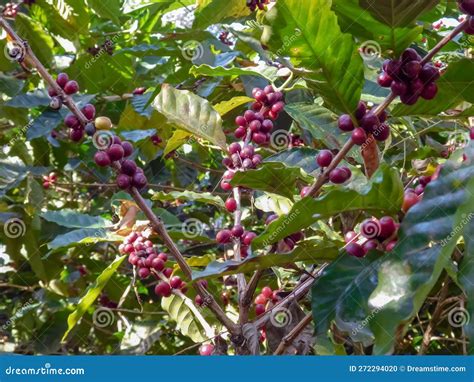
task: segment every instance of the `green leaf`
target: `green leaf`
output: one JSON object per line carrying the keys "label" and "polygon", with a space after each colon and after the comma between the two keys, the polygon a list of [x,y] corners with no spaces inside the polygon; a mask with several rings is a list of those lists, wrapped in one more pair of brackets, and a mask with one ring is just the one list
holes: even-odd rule
{"label": "green leaf", "polygon": [[208,76],[212,77],[227,76],[238,76],[247,75],[264,77],[270,81],[274,81],[278,78],[276,74],[278,70],[276,67],[271,66],[267,66],[243,68],[236,67],[228,68],[220,66],[214,67],[204,64],[198,66],[194,66],[190,69],[190,73],[197,77],[198,76]]}
{"label": "green leaf", "polygon": [[26,135],[27,139],[30,140],[35,139],[41,137],[45,137],[49,136],[53,129],[60,125],[63,121],[64,116],[60,113],[50,110],[45,110],[42,114],[35,119],[28,128]]}
{"label": "green leaf", "polygon": [[[391,27],[405,26],[414,23],[420,15],[436,6],[439,2],[439,0],[419,0],[415,1],[409,0],[360,0],[360,4],[363,9],[370,12],[373,16]],[[358,17],[354,14],[354,18]]]}
{"label": "green leaf", "polygon": [[313,264],[335,260],[338,255],[338,244],[332,242],[312,239],[300,242],[292,252],[283,254],[274,253],[249,257],[240,262],[231,260],[221,262],[215,261],[211,263],[202,271],[193,271],[193,280],[204,278],[212,278],[241,273],[249,273],[258,270],[267,269],[273,267],[283,266],[297,262],[304,262],[309,264]]}
{"label": "green leaf", "polygon": [[201,138],[203,138],[219,146],[224,150],[226,149],[226,138],[222,128],[222,120],[219,114],[208,101],[188,91],[177,90],[168,84],[164,84],[161,91],[153,102],[153,107],[158,111],[167,117],[170,122],[175,124],[180,128]]}
{"label": "green leaf", "polygon": [[254,101],[254,99],[250,97],[244,96],[236,96],[238,97],[234,97],[229,100],[223,101],[219,103],[214,105],[214,109],[222,116],[223,116],[236,108],[246,104]]}
{"label": "green leaf", "polygon": [[172,137],[168,140],[165,148],[163,154],[163,156],[165,156],[171,152],[177,149],[187,142],[190,141],[190,136],[191,138],[192,134],[184,130],[178,129],[173,132],[173,133]]}
{"label": "green leaf", "polygon": [[92,216],[85,214],[80,213],[74,210],[68,209],[64,209],[56,211],[49,211],[43,212],[40,216],[46,220],[50,221],[62,226],[70,228],[100,228],[109,227],[113,224],[109,221],[99,216]]}
{"label": "green leaf", "polygon": [[261,235],[254,239],[252,243],[252,248],[259,248],[276,242],[296,232],[304,229],[324,218],[330,217],[342,212],[355,211],[359,210],[384,211],[388,213],[397,213],[400,209],[403,197],[403,186],[396,169],[390,169],[387,165],[382,164],[366,185],[357,190],[339,187],[331,189],[319,198],[306,197],[295,203],[289,213],[272,222]]}
{"label": "green leaf", "polygon": [[308,174],[313,174],[319,167],[316,162],[315,159],[319,152],[320,151],[310,148],[292,148],[287,150],[286,150],[270,156],[264,159],[264,162],[273,162],[282,163],[289,167],[301,168]]}
{"label": "green leaf", "polygon": [[291,200],[285,197],[278,195],[270,193],[263,193],[265,194],[256,198],[254,203],[255,207],[265,212],[273,212],[279,215],[283,214],[287,214],[290,210],[293,204]]}
{"label": "green leaf", "polygon": [[120,24],[119,16],[121,15],[121,2],[116,0],[87,0],[89,6],[95,13],[101,17],[108,19],[112,21],[117,25],[121,25]]}
{"label": "green leaf", "polygon": [[64,334],[62,338],[62,342],[64,342],[71,330],[75,327],[78,322],[100,294],[102,290],[121,264],[126,257],[125,255],[120,257],[115,260],[100,274],[96,280],[88,289],[85,295],[81,299],[78,304],[75,310],[69,315],[67,320],[68,324],[68,329]]}
{"label": "green leaf", "polygon": [[395,107],[391,113],[395,116],[405,116],[409,115],[426,116],[435,116],[442,112],[455,107],[463,101],[474,103],[474,93],[470,90],[474,81],[474,61],[464,58],[449,64],[445,72],[437,82],[439,90],[437,96],[432,100],[425,100],[420,98],[415,105],[411,106],[400,104]]}
{"label": "green leaf", "polygon": [[204,192],[200,193],[191,191],[182,191],[184,192],[176,191],[171,191],[166,193],[162,191],[154,193],[151,200],[168,201],[172,201],[176,200],[185,201],[197,202],[214,205],[220,208],[224,208],[224,202],[219,196],[215,196],[208,192]]}
{"label": "green leaf", "polygon": [[227,0],[197,0],[197,8],[195,12],[195,18],[193,27],[197,29],[204,29],[210,25],[213,24],[231,20],[249,15],[250,11],[245,2],[241,1],[230,2]]}
{"label": "green leaf", "polygon": [[295,184],[298,179],[308,183],[314,180],[314,179],[303,172],[300,168],[288,167],[281,163],[264,163],[261,167],[255,170],[243,171],[236,172],[230,183],[234,186],[241,186],[257,190],[264,191],[284,196],[288,198],[293,199],[296,189]]}
{"label": "green leaf", "polygon": [[310,0],[306,1],[294,0],[279,0],[274,8],[266,14],[272,25],[271,37],[269,42],[274,51],[283,56],[289,56],[295,64],[299,65],[310,71],[309,76],[314,81],[308,84],[314,86],[328,104],[341,111],[352,114],[355,110],[359,101],[364,80],[362,59],[359,54],[351,35],[342,33],[335,14],[330,8],[331,2],[324,0]]}
{"label": "green leaf", "polygon": [[82,228],[73,230],[64,234],[58,235],[52,241],[48,243],[48,248],[55,250],[61,248],[65,248],[73,246],[95,244],[101,242],[119,242],[124,239],[121,236],[115,235],[103,228]]}

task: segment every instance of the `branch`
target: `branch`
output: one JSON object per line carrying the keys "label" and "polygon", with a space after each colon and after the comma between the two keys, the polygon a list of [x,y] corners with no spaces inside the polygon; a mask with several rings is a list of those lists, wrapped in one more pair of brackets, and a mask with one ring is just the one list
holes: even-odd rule
{"label": "branch", "polygon": [[309,313],[285,336],[283,338],[275,351],[272,355],[279,355],[283,354],[285,350],[299,335],[304,329],[312,320],[312,313]]}

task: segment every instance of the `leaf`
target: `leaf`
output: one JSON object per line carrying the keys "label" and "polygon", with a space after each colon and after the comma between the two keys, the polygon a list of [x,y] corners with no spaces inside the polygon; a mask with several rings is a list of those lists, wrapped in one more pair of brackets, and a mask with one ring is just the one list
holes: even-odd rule
{"label": "leaf", "polygon": [[324,142],[327,147],[331,149],[341,148],[346,138],[343,136],[337,126],[337,122],[338,116],[326,108],[315,104],[297,103],[285,105],[285,110],[298,124],[302,129],[308,131],[314,139]]}
{"label": "leaf", "polygon": [[186,201],[197,202],[214,205],[220,208],[224,208],[224,203],[221,197],[215,196],[208,192],[204,192],[200,193],[191,191],[182,191],[184,192],[176,191],[171,191],[166,193],[162,191],[154,193],[151,200],[169,201],[173,201],[177,200]]}
{"label": "leaf", "polygon": [[174,294],[169,297],[162,298],[161,305],[164,310],[169,313],[171,319],[176,322],[177,328],[182,334],[189,337],[195,342],[202,342],[206,340],[206,336],[204,335],[202,327],[198,323],[198,322],[190,308],[186,304],[184,300],[179,296]]}
{"label": "leaf", "polygon": [[285,164],[285,166],[290,167],[300,168],[304,170],[307,174],[313,174],[319,167],[316,162],[315,159],[318,154],[320,150],[317,150],[309,148],[299,148],[295,147],[278,153],[270,156],[264,159],[264,163],[279,162]]}
{"label": "leaf", "polygon": [[46,137],[50,135],[51,131],[61,124],[63,121],[64,116],[60,113],[50,110],[45,110],[42,114],[33,121],[28,128],[26,135],[27,139],[30,140],[35,139],[41,137]]}
{"label": "leaf", "polygon": [[279,215],[283,214],[287,214],[290,210],[293,204],[291,200],[285,197],[278,195],[270,193],[263,193],[265,194],[256,198],[254,203],[255,207],[265,212],[273,212]]}
{"label": "leaf", "polygon": [[403,186],[396,169],[391,169],[384,163],[377,171],[366,185],[359,190],[337,187],[326,192],[323,196],[316,198],[306,197],[295,203],[289,213],[272,222],[261,235],[254,239],[252,243],[252,248],[259,248],[276,242],[296,232],[304,229],[322,219],[333,216],[339,213],[360,210],[383,211],[397,213],[400,209],[403,197]]}
{"label": "leaf", "polygon": [[121,2],[114,0],[88,0],[88,4],[93,11],[99,16],[113,21],[115,25],[120,25],[119,17],[121,13]]}
{"label": "leaf", "polygon": [[172,136],[167,142],[166,146],[164,150],[163,155],[164,156],[168,155],[171,152],[177,149],[183,145],[184,144],[190,141],[190,136],[191,138],[192,134],[184,130],[178,129],[176,130],[175,130]]}
{"label": "leaf", "polygon": [[253,100],[255,99],[245,96],[236,96],[238,97],[234,97],[229,100],[223,101],[215,105],[214,104],[214,109],[222,116],[223,116],[236,108],[248,103],[255,101]]}
{"label": "leaf", "polygon": [[274,81],[278,78],[277,75],[278,68],[271,66],[266,66],[244,68],[236,67],[228,68],[220,66],[214,67],[204,64],[198,66],[194,66],[190,69],[189,73],[195,76],[209,76],[213,77],[226,76],[239,76],[246,75],[264,77],[270,81]]}
{"label": "leaf", "polygon": [[244,2],[230,2],[227,0],[197,0],[197,8],[195,12],[195,18],[193,27],[197,29],[204,29],[212,24],[228,21],[249,15],[250,11]]}
{"label": "leaf", "polygon": [[360,4],[363,9],[370,12],[375,17],[391,27],[405,26],[414,23],[421,14],[429,10],[439,3],[439,0],[419,0],[415,1],[409,0],[360,0]]}
{"label": "leaf", "polygon": [[78,213],[77,211],[69,209],[63,209],[56,211],[49,211],[43,212],[40,216],[44,219],[62,226],[70,228],[100,228],[109,227],[113,224],[109,221],[99,216],[91,216],[86,214]]}
{"label": "leaf", "polygon": [[64,334],[62,338],[62,342],[64,342],[71,330],[75,327],[78,322],[100,294],[102,290],[121,264],[126,257],[125,255],[114,260],[98,277],[95,281],[88,289],[85,295],[81,299],[78,304],[75,310],[69,315],[67,320],[68,324],[68,329]]}
{"label": "leaf", "polygon": [[164,84],[161,91],[153,102],[153,107],[168,118],[169,121],[175,124],[180,128],[209,141],[219,146],[224,150],[226,149],[226,138],[222,128],[222,120],[220,116],[208,101],[188,91],[177,90],[169,85]]}
{"label": "leaf", "polygon": [[269,44],[281,56],[288,56],[297,64],[311,71],[309,75],[313,81],[310,85],[314,86],[328,104],[341,111],[352,114],[355,110],[359,101],[364,81],[363,64],[351,35],[342,33],[335,14],[330,8],[331,3],[325,0],[312,0],[308,1],[292,0],[279,0],[271,11],[276,11],[276,17],[273,12],[267,12],[267,19],[271,20],[273,27]]}
{"label": "leaf", "polygon": [[9,157],[8,159],[0,160],[0,196],[5,195],[9,190],[18,186],[24,180],[26,176],[30,173],[37,176],[42,175],[49,170],[45,167],[36,167],[26,166],[21,160],[16,157]]}
{"label": "leaf", "polygon": [[395,116],[406,116],[410,115],[425,116],[435,116],[442,112],[455,107],[463,101],[474,103],[474,96],[472,91],[470,91],[471,85],[474,81],[474,62],[466,57],[457,61],[450,63],[446,71],[437,82],[438,88],[438,93],[434,100],[429,100],[419,99],[415,105],[411,106],[400,104],[395,107],[391,113]]}
{"label": "leaf", "polygon": [[231,260],[221,262],[215,261],[211,263],[202,271],[193,271],[193,280],[204,278],[214,278],[241,273],[249,273],[257,270],[261,270],[295,263],[296,262],[303,262],[313,264],[334,260],[338,254],[338,244],[327,240],[324,241],[313,239],[300,242],[292,252],[283,254],[277,253],[272,253],[265,255],[256,255],[248,257],[240,262]]}
{"label": "leaf", "polygon": [[123,239],[121,236],[113,235],[107,230],[103,228],[81,228],[79,229],[73,230],[64,234],[58,235],[52,241],[48,243],[48,248],[55,250],[60,248],[64,248],[74,246],[95,244],[99,242],[119,242]]}
{"label": "leaf", "polygon": [[234,186],[240,186],[250,188],[256,190],[264,191],[284,196],[292,200],[296,191],[295,184],[297,180],[302,180],[308,183],[312,181],[312,177],[305,174],[300,168],[287,167],[281,163],[264,163],[261,167],[255,170],[241,171],[236,172],[230,183]]}
{"label": "leaf", "polygon": [[121,353],[123,354],[138,355],[136,354],[143,355],[147,353],[156,341],[161,340],[163,332],[160,327],[158,327],[155,321],[142,321],[134,322],[131,327],[127,329],[125,334],[120,344]]}
{"label": "leaf", "polygon": [[17,95],[5,103],[7,106],[21,108],[33,108],[39,106],[48,106],[51,100],[47,93],[46,89],[37,89],[30,92],[22,93]]}
{"label": "leaf", "polygon": [[52,50],[54,46],[54,42],[51,36],[45,32],[41,25],[30,18],[23,12],[19,12],[15,19],[15,23],[16,31],[21,38],[27,41],[33,51],[44,65],[49,66],[53,58]]}

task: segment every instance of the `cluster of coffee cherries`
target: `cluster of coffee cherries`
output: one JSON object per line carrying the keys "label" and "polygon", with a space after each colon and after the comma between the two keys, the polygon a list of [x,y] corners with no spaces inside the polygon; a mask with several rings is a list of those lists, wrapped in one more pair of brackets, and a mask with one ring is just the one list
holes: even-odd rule
{"label": "cluster of coffee cherries", "polygon": [[42,178],[43,182],[42,185],[44,189],[48,189],[57,182],[57,175],[53,172],[52,172],[47,175],[44,175]]}
{"label": "cluster of coffee cherries", "polygon": [[356,127],[352,118],[349,114],[344,114],[339,117],[338,122],[338,127],[345,132],[352,132],[351,138],[353,143],[357,145],[363,145],[367,140],[368,134],[372,134],[375,139],[379,141],[385,141],[390,135],[390,129],[389,125],[385,123],[387,118],[385,110],[378,115],[371,110],[369,110],[366,103],[362,101],[360,101],[354,114],[358,127]]}
{"label": "cluster of coffee cherries", "polygon": [[263,10],[265,6],[265,5],[269,4],[270,1],[268,0],[248,0],[246,1],[247,7],[249,7],[252,12],[255,11],[258,7],[258,9]]}
{"label": "cluster of coffee cherries", "polygon": [[120,253],[129,255],[128,259],[129,263],[136,267],[138,275],[141,279],[146,279],[152,275],[159,280],[154,290],[156,295],[160,297],[169,297],[172,293],[172,289],[181,290],[184,294],[187,290],[187,284],[183,282],[179,276],[172,276],[173,269],[165,266],[168,259],[167,253],[162,252],[158,252],[151,241],[138,232],[132,232],[127,236],[119,247]]}
{"label": "cluster of coffee cherries", "polygon": [[379,249],[389,252],[393,250],[397,242],[397,234],[399,226],[391,216],[385,216],[379,219],[373,217],[362,222],[360,226],[360,235],[353,231],[346,232],[345,239],[346,243],[345,250],[349,255],[357,257],[363,257],[371,250]]}
{"label": "cluster of coffee cherries", "polygon": [[[402,207],[402,211],[406,213],[410,208],[422,200],[423,194],[426,186],[433,180],[437,178],[439,171],[438,169],[432,176],[421,176],[416,180],[416,184],[415,188],[409,188],[405,190],[403,202]],[[438,167],[439,169],[442,167]]]}
{"label": "cluster of coffee cherries", "polygon": [[379,75],[378,80],[379,85],[383,87],[389,87],[393,94],[400,97],[401,102],[407,105],[414,105],[420,97],[429,100],[433,99],[437,94],[438,88],[435,82],[440,76],[438,69],[431,63],[421,64],[422,58],[413,48],[407,48],[402,54],[399,59],[391,60],[386,60],[383,64],[383,72]]}
{"label": "cluster of coffee cherries", "polygon": [[[279,253],[286,253],[292,251],[298,242],[304,239],[304,234],[301,232],[296,232],[286,237],[273,245],[270,252]],[[265,221],[265,225],[268,226],[272,222],[278,218],[278,214],[270,214]]]}
{"label": "cluster of coffee cherries", "polygon": [[14,3],[9,2],[7,3],[6,3],[4,8],[2,12],[2,15],[5,17],[11,18],[15,18],[18,12],[18,4],[14,4]]}
{"label": "cluster of coffee cherries", "polygon": [[233,42],[229,39],[229,35],[230,35],[228,31],[221,31],[218,37],[221,42],[226,45],[231,46],[233,45]]}
{"label": "cluster of coffee cherries", "polygon": [[100,45],[95,44],[94,46],[87,48],[87,52],[93,56],[96,56],[102,52],[105,52],[110,55],[113,55],[114,49],[114,44],[112,40],[108,38],[106,38],[105,42]]}
{"label": "cluster of coffee cherries", "polygon": [[230,243],[233,239],[240,240],[241,246],[240,245],[241,251],[241,255],[244,259],[248,254],[248,249],[254,239],[258,235],[251,231],[245,231],[241,225],[236,225],[229,229],[222,229],[217,233],[216,238],[217,243],[222,244],[226,244]]}
{"label": "cluster of coffee cherries", "polygon": [[[80,122],[78,118],[73,114],[68,114],[65,118],[64,123],[70,130],[69,134],[70,138],[73,142],[80,142],[86,133],[89,136],[93,136],[97,129],[96,124],[91,122],[94,119],[96,111],[95,107],[91,104],[87,104],[80,110],[89,121],[84,127]],[[97,118],[97,126],[102,129],[108,129],[110,124],[106,124],[107,121],[105,116]]]}
{"label": "cluster of coffee cherries", "polygon": [[270,302],[276,303],[280,298],[278,295],[278,290],[273,291],[269,286],[264,286],[261,291],[256,297],[254,301],[255,307],[255,314],[258,316],[262,314],[266,311],[267,303]]}

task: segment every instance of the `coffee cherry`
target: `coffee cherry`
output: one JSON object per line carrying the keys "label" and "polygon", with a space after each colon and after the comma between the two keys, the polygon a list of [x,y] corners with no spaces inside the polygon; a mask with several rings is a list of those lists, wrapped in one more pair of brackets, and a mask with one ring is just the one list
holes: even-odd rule
{"label": "coffee cherry", "polygon": [[214,350],[214,346],[211,344],[203,344],[199,349],[199,354],[202,356],[210,356],[213,354]]}
{"label": "coffee cherry", "polygon": [[252,141],[258,145],[262,145],[266,140],[266,135],[260,132],[258,133],[253,133],[252,136]]}
{"label": "coffee cherry", "polygon": [[240,139],[246,136],[247,132],[247,129],[245,127],[241,126],[235,130],[234,135],[237,139]]}
{"label": "coffee cherry", "polygon": [[420,96],[423,91],[425,87],[424,83],[420,79],[416,79],[410,83],[410,92],[415,96]]}
{"label": "coffee cherry", "polygon": [[418,195],[419,195],[423,194],[425,187],[422,185],[420,184],[415,187],[414,192]]}
{"label": "coffee cherry", "polygon": [[263,159],[260,154],[255,154],[252,158],[252,162],[254,167],[256,167],[262,163]]}
{"label": "coffee cherry", "polygon": [[112,124],[111,120],[107,117],[102,117],[104,116],[100,117],[97,117],[94,122],[95,125],[97,130],[108,130],[112,128]]}
{"label": "coffee cherry", "polygon": [[343,168],[334,168],[329,174],[329,179],[332,183],[337,184],[341,184],[345,182],[348,178],[347,173]]}
{"label": "coffee cherry", "polygon": [[362,118],[366,113],[367,109],[366,105],[363,101],[359,101],[358,106],[355,112],[355,116],[357,119],[358,120],[362,119]]}
{"label": "coffee cherry", "polygon": [[378,245],[378,242],[375,240],[369,240],[365,242],[362,247],[365,253],[368,253],[369,251],[377,249]]}
{"label": "coffee cherry", "polygon": [[350,116],[351,115],[345,114],[344,114],[340,116],[338,120],[338,127],[343,131],[347,131],[345,132],[351,131],[354,129],[354,125]]}
{"label": "coffee cherry", "polygon": [[157,257],[152,260],[151,267],[157,271],[160,272],[164,269],[165,265],[165,263],[161,258]]}
{"label": "coffee cherry", "polygon": [[65,125],[70,128],[78,128],[80,125],[78,118],[74,115],[73,114],[69,114],[65,117],[64,121]]}
{"label": "coffee cherry", "polygon": [[92,136],[96,133],[96,129],[94,123],[90,122],[86,124],[85,128],[85,132],[88,136]]}
{"label": "coffee cherry", "polygon": [[59,110],[62,106],[62,99],[63,98],[55,96],[57,97],[52,97],[52,98],[49,105],[51,109],[55,110]]}
{"label": "coffee cherry", "polygon": [[57,75],[56,83],[62,88],[64,88],[66,84],[69,80],[69,78],[67,74],[65,73],[61,73]]}
{"label": "coffee cherry", "polygon": [[431,100],[431,99],[435,98],[436,95],[438,91],[438,87],[437,87],[436,83],[432,82],[430,83],[428,83],[424,88],[421,94],[421,97],[427,100]]}
{"label": "coffee cherry", "polygon": [[471,140],[474,140],[474,127],[470,128],[470,130],[469,135]]}
{"label": "coffee cherry", "polygon": [[253,146],[247,145],[242,149],[241,156],[242,159],[249,158],[251,158],[254,154],[255,150]]}
{"label": "coffee cherry", "polygon": [[78,142],[83,138],[84,134],[84,130],[82,129],[74,129],[70,131],[70,139],[74,142]]}
{"label": "coffee cherry", "polygon": [[133,176],[135,173],[137,169],[137,166],[134,161],[130,160],[124,160],[121,165],[121,172],[129,176]]}
{"label": "coffee cherry", "polygon": [[226,229],[219,231],[216,236],[216,241],[220,244],[225,244],[230,242],[232,237],[232,234],[230,230]]}
{"label": "coffee cherry", "polygon": [[195,304],[199,306],[202,306],[204,301],[203,302],[203,298],[199,295],[196,295],[195,299],[194,300]]}
{"label": "coffee cherry", "polygon": [[377,116],[372,112],[367,112],[361,120],[360,123],[361,127],[368,133],[371,133],[379,126],[380,122]]}
{"label": "coffee cherry", "polygon": [[379,237],[382,239],[386,239],[393,235],[396,232],[397,228],[395,221],[389,216],[383,216],[379,221],[380,226],[380,230]]}
{"label": "coffee cherry", "polygon": [[47,92],[48,90],[48,94],[50,97],[54,97],[58,96],[58,94],[54,88],[50,87],[48,87]]}
{"label": "coffee cherry", "polygon": [[415,49],[411,48],[406,48],[402,55],[402,62],[405,63],[412,61],[420,61],[421,59],[420,55],[419,55]]}
{"label": "coffee cherry", "polygon": [[391,84],[393,80],[386,72],[382,72],[378,77],[377,80],[378,84],[383,87],[390,87]]}
{"label": "coffee cherry", "polygon": [[243,239],[242,241],[244,245],[250,246],[250,245],[253,240],[257,235],[253,232],[248,232],[244,234]]}
{"label": "coffee cherry", "polygon": [[163,281],[156,285],[154,290],[156,295],[160,297],[167,297],[171,296],[172,291],[170,285],[167,283]]}
{"label": "coffee cherry", "polygon": [[391,90],[393,93],[394,94],[398,96],[403,96],[407,93],[408,89],[407,85],[403,82],[399,81],[393,81],[391,85]]}
{"label": "coffee cherry", "polygon": [[267,298],[268,299],[270,299],[272,297],[273,293],[272,289],[270,287],[266,286],[263,288],[262,289],[261,294]]}
{"label": "coffee cherry", "polygon": [[124,154],[124,151],[121,145],[122,144],[112,144],[107,151],[107,155],[108,154],[111,161],[117,161],[123,158]]}
{"label": "coffee cherry", "polygon": [[133,176],[132,181],[132,185],[138,189],[142,189],[142,188],[146,187],[147,183],[147,179],[145,175],[139,172],[136,172]]}
{"label": "coffee cherry", "polygon": [[361,145],[364,144],[367,139],[367,135],[364,129],[359,127],[353,130],[351,137],[353,143],[357,145]]}
{"label": "coffee cherry", "polygon": [[236,211],[237,207],[237,203],[235,199],[233,198],[228,198],[225,203],[225,208],[226,206],[227,211],[232,213],[232,212]]}
{"label": "coffee cherry", "polygon": [[472,16],[473,14],[474,16],[474,1],[472,0],[458,0],[458,5],[460,9],[462,12]]}
{"label": "coffee cherry", "polygon": [[50,182],[48,181],[44,181],[42,184],[43,188],[48,189],[49,189],[50,185]]}
{"label": "coffee cherry", "polygon": [[386,71],[388,75],[394,79],[398,79],[401,68],[401,62],[398,60],[391,60],[386,66],[385,72]]}
{"label": "coffee cherry", "polygon": [[173,276],[170,280],[170,286],[174,289],[179,289],[181,287],[182,281],[180,277],[178,276]]}
{"label": "coffee cherry", "polygon": [[255,304],[255,314],[258,316],[263,315],[261,314],[265,313],[265,305],[261,304],[257,304],[256,306]]}
{"label": "coffee cherry", "polygon": [[116,179],[117,186],[122,189],[128,189],[131,185],[131,181],[132,183],[131,177],[125,174],[119,174]]}
{"label": "coffee cherry", "polygon": [[168,278],[171,277],[172,273],[173,273],[173,269],[171,268],[165,268],[163,271],[163,275]]}
{"label": "coffee cherry", "polygon": [[389,125],[383,123],[377,127],[374,131],[373,134],[374,138],[378,141],[385,141],[390,135],[390,129]]}
{"label": "coffee cherry", "polygon": [[88,120],[92,120],[94,118],[96,111],[95,107],[91,104],[86,104],[81,110],[84,115]]}
{"label": "coffee cherry", "polygon": [[310,186],[306,186],[302,188],[300,192],[300,196],[303,198],[309,195],[310,189],[311,191],[311,187]]}
{"label": "coffee cherry", "polygon": [[230,144],[228,150],[230,154],[240,153],[239,152],[241,151],[241,147],[239,143],[235,142],[234,142]]}
{"label": "coffee cherry", "polygon": [[412,79],[417,78],[419,73],[421,69],[421,64],[417,61],[410,61],[406,63],[405,63],[402,68],[403,73],[410,79]]}
{"label": "coffee cherry", "polygon": [[245,117],[246,122],[251,122],[256,119],[256,113],[250,110],[246,110],[244,114],[244,119]]}
{"label": "coffee cherry", "polygon": [[66,83],[64,87],[64,92],[69,95],[71,95],[77,93],[79,90],[79,86],[77,82],[73,80],[71,80]]}
{"label": "coffee cherry", "polygon": [[346,245],[345,249],[348,254],[352,256],[360,258],[365,256],[365,252],[362,246],[356,243],[353,242]]}
{"label": "coffee cherry", "polygon": [[397,240],[393,240],[386,244],[385,249],[387,252],[391,252],[393,250],[397,243]]}
{"label": "coffee cherry", "polygon": [[122,147],[124,151],[124,157],[126,157],[130,156],[133,152],[133,146],[130,142],[126,141],[123,141],[121,144]]}
{"label": "coffee cherry", "polygon": [[134,95],[140,95],[145,94],[143,93],[147,90],[146,89],[145,87],[137,87],[139,88],[135,88],[132,93]]}
{"label": "coffee cherry", "polygon": [[355,239],[357,237],[357,233],[353,231],[349,231],[344,235],[344,239],[346,243],[348,243]]}
{"label": "coffee cherry", "polygon": [[406,213],[412,206],[416,204],[421,200],[420,197],[414,192],[410,191],[405,193],[403,202],[402,207],[402,211]]}
{"label": "coffee cherry", "polygon": [[261,304],[266,304],[267,301],[267,297],[265,295],[261,294],[257,295],[254,301],[256,305]]}
{"label": "coffee cherry", "polygon": [[242,226],[240,225],[235,225],[231,230],[232,236],[235,237],[240,237],[244,234],[244,230]]}
{"label": "coffee cherry", "polygon": [[425,84],[431,82],[436,81],[440,76],[438,69],[435,67],[430,63],[429,64],[425,64],[421,70],[420,69],[419,77]]}
{"label": "coffee cherry", "polygon": [[267,119],[266,119],[262,122],[261,127],[261,132],[264,133],[269,133],[273,128],[273,122],[271,120]]}
{"label": "coffee cherry", "polygon": [[316,159],[317,164],[321,167],[326,167],[330,165],[332,161],[333,157],[333,154],[328,150],[323,150],[319,152]]}
{"label": "coffee cherry", "polygon": [[271,111],[276,114],[280,113],[284,108],[285,104],[283,102],[279,101],[272,106]]}
{"label": "coffee cherry", "polygon": [[139,277],[143,279],[148,277],[150,274],[150,272],[148,268],[140,268],[138,272]]}
{"label": "coffee cherry", "polygon": [[220,186],[224,191],[228,191],[232,190],[232,185],[228,182],[224,180],[222,180],[220,184]]}

